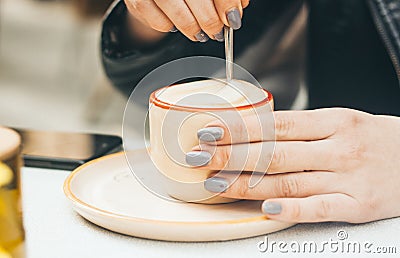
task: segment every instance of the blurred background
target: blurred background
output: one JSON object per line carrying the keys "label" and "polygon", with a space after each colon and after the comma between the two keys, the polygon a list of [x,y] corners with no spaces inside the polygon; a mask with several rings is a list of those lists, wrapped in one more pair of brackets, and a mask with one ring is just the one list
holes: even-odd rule
{"label": "blurred background", "polygon": [[102,69],[99,51],[99,41],[102,16],[112,0],[0,0],[0,125],[33,129],[78,132],[90,132],[121,135],[122,117],[126,101],[111,85],[107,80]]}
{"label": "blurred background", "polygon": [[[105,76],[100,59],[100,38],[102,18],[106,10],[114,0],[0,0],[0,124],[5,126],[40,130],[74,132],[85,132],[121,135],[122,127],[122,121],[126,100],[117,90],[113,88]],[[294,34],[303,35],[299,31],[306,31],[298,28],[305,28],[307,13],[304,9],[293,22]],[[307,98],[305,87],[300,87],[300,91],[292,108],[301,109],[306,106]],[[283,89],[282,82],[275,78],[267,77],[270,87],[276,81],[277,86],[275,90]],[[287,83],[292,90],[293,83]]]}

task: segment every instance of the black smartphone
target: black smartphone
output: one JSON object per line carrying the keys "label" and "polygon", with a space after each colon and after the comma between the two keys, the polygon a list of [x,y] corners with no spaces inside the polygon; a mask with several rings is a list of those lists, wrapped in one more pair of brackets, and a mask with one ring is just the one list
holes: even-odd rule
{"label": "black smartphone", "polygon": [[123,150],[122,149],[122,140],[119,136],[95,134],[71,133],[57,132],[37,131],[14,128],[15,130],[19,132],[22,138],[23,146],[22,152],[25,166],[30,167],[34,167],[67,170],[72,170],[89,161],[107,154]]}

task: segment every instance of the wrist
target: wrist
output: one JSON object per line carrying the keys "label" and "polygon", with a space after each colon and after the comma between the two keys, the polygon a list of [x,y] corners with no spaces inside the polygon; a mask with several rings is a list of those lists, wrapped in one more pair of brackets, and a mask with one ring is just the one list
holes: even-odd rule
{"label": "wrist", "polygon": [[[124,2],[125,1],[117,1],[114,6],[113,4],[107,12],[104,20],[101,38],[101,46],[103,55],[109,58],[119,58],[136,55],[138,52],[144,52],[153,51],[171,40],[171,38],[177,38],[169,33],[164,33],[153,30],[146,25],[142,25],[138,20],[131,20],[130,14]],[[145,28],[147,32],[143,29],[139,28]]]}
{"label": "wrist", "polygon": [[151,44],[156,43],[164,38],[167,34],[167,33],[157,31],[153,29],[147,25],[143,23],[128,12],[126,16],[126,26],[127,30],[130,35],[130,39],[131,37],[135,42],[136,45],[143,44]]}

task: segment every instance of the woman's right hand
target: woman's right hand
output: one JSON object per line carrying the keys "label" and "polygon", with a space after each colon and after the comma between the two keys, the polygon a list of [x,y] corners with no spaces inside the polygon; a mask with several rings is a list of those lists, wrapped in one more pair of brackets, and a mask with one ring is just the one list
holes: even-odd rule
{"label": "woman's right hand", "polygon": [[241,27],[241,18],[243,14],[243,9],[248,6],[250,0],[124,0],[129,11],[134,33],[139,34],[144,40],[161,38],[164,33],[178,30],[183,33],[186,37],[193,41],[206,42],[209,38],[219,41],[224,41],[224,36],[223,29],[224,25],[229,26],[236,30]]}

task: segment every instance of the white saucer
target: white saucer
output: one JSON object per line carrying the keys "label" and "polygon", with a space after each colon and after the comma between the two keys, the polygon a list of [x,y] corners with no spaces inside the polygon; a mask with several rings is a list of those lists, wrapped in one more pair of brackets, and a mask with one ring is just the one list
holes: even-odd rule
{"label": "white saucer", "polygon": [[[212,205],[183,203],[168,201],[156,196],[147,190],[138,182],[129,169],[124,153],[118,153],[94,160],[76,169],[66,180],[64,184],[64,191],[67,197],[71,200],[75,210],[82,216],[93,223],[109,230],[128,235],[145,238],[170,241],[198,242],[203,241],[217,241],[237,239],[266,234],[292,226],[292,224],[269,220],[263,215],[260,209],[261,201],[240,201],[235,203]],[[127,153],[135,157],[135,168],[141,168],[145,170],[156,169],[145,157],[147,153],[145,149]]]}

